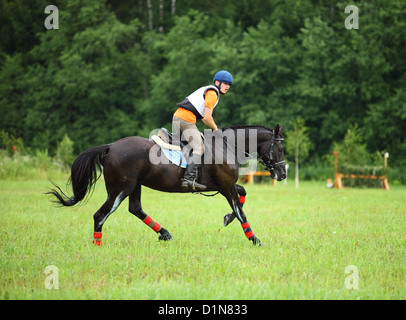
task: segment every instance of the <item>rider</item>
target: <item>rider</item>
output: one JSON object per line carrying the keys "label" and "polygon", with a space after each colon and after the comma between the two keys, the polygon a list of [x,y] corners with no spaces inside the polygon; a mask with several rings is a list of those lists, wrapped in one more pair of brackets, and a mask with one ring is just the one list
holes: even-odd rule
{"label": "rider", "polygon": [[207,187],[198,183],[195,180],[198,167],[201,162],[201,158],[204,152],[204,145],[199,131],[196,125],[197,119],[201,119],[205,125],[214,130],[219,130],[212,116],[213,110],[219,102],[220,94],[226,94],[233,83],[233,76],[227,71],[223,70],[216,73],[213,80],[214,85],[205,86],[198,89],[187,97],[185,100],[177,104],[178,108],[173,117],[172,123],[174,132],[186,140],[193,151],[191,158],[189,160],[182,182],[182,188],[186,191],[190,190],[197,191],[203,191]]}

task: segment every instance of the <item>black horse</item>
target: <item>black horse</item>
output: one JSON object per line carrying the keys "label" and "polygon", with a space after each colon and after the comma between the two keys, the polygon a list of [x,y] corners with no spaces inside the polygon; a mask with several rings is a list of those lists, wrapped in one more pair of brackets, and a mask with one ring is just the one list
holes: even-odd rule
{"label": "black horse", "polygon": [[[118,207],[125,198],[129,195],[129,211],[159,234],[159,240],[172,240],[171,234],[142,210],[141,201],[141,185],[157,190],[167,192],[182,192],[181,181],[185,170],[172,163],[151,163],[151,153],[152,147],[157,148],[156,143],[150,139],[135,136],[122,139],[110,144],[100,145],[83,152],[77,157],[72,166],[70,180],[73,191],[73,196],[69,197],[57,186],[48,193],[54,195],[57,199],[56,203],[66,206],[72,206],[85,199],[87,194],[91,192],[100,176],[99,171],[103,172],[108,196],[105,202],[94,215],[94,238],[93,243],[98,246],[102,246],[102,228],[105,221]],[[212,152],[213,157],[205,157],[200,173],[200,182],[207,187],[206,191],[217,191],[225,197],[233,210],[233,214],[227,214],[224,218],[224,226],[228,225],[235,217],[239,220],[246,236],[255,245],[261,245],[261,241],[253,233],[242,209],[246,193],[243,187],[236,185],[241,154],[246,155],[256,152],[259,160],[270,172],[272,177],[280,181],[286,178],[284,155],[282,143],[283,139],[282,132],[283,127],[276,126],[275,130],[262,126],[239,126],[230,128],[217,134],[223,139],[215,139],[213,144],[206,140],[206,154]],[[215,142],[218,146],[223,143],[225,147],[215,155]],[[255,150],[250,149],[254,144]],[[220,157],[224,161],[218,161]]]}

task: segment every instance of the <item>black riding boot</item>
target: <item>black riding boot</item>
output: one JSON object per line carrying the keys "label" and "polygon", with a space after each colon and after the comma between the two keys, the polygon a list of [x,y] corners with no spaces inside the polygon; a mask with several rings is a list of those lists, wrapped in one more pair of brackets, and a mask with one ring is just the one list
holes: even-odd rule
{"label": "black riding boot", "polygon": [[190,157],[190,162],[187,166],[184,176],[182,180],[182,189],[186,191],[204,191],[207,187],[203,185],[196,182],[195,180],[197,169],[199,168],[199,164],[195,164],[200,162],[201,156],[199,155],[192,154],[191,159]]}

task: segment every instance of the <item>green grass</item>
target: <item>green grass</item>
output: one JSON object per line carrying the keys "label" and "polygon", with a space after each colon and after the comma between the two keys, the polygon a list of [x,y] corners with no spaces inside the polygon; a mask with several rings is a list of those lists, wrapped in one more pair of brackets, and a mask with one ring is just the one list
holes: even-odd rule
{"label": "green grass", "polygon": [[[244,209],[253,230],[267,247],[255,247],[246,239],[239,223],[235,221],[227,227],[222,226],[223,215],[231,210],[223,197],[205,198],[200,196],[161,193],[144,188],[142,197],[143,209],[170,232],[174,238],[171,242],[159,242],[156,234],[127,211],[128,200],[124,201],[115,213],[108,218],[103,229],[103,247],[94,247],[92,243],[93,227],[93,214],[105,200],[104,181],[99,181],[89,202],[76,208],[55,208],[43,194],[50,185],[45,181],[0,181],[0,299],[405,299],[406,215],[406,187],[394,187],[388,192],[375,189],[328,190],[322,183],[302,183],[298,190],[291,183],[285,187],[282,183],[274,187],[267,185],[247,186],[247,200]],[[49,265],[56,265],[59,271],[59,290],[45,289],[45,268]],[[359,273],[359,290],[347,289],[345,267],[355,265]]]}

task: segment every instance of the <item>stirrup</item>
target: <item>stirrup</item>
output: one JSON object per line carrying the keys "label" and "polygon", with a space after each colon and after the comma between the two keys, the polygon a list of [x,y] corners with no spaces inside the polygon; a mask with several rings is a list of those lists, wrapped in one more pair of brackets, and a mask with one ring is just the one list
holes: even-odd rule
{"label": "stirrup", "polygon": [[195,192],[196,191],[202,191],[206,190],[207,187],[203,185],[196,182],[196,180],[191,181],[189,180],[182,180],[182,188],[185,189],[190,190]]}

